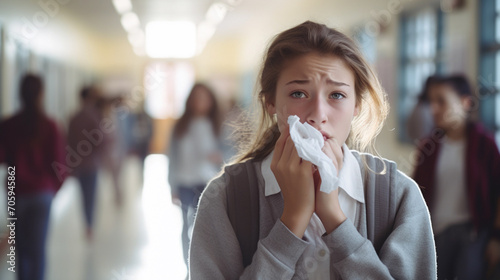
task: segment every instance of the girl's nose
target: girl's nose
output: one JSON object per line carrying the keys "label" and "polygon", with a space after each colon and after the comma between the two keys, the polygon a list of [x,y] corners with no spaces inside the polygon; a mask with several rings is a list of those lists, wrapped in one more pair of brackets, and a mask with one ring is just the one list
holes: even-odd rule
{"label": "girl's nose", "polygon": [[321,98],[317,98],[313,100],[312,101],[310,105],[309,112],[306,119],[308,123],[314,126],[314,125],[318,125],[326,123],[327,119],[326,108],[325,100],[324,102]]}

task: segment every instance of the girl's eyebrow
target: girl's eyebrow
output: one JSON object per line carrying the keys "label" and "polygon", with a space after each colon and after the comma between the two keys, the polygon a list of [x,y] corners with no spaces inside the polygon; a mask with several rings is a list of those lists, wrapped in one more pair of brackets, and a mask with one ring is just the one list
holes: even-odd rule
{"label": "girl's eyebrow", "polygon": [[[339,86],[345,86],[349,87],[349,85],[345,83],[329,79],[327,79],[326,83],[333,84]],[[293,80],[291,81],[286,83],[285,85],[296,84],[306,84],[310,82],[309,80]]]}
{"label": "girl's eyebrow", "polygon": [[342,82],[329,79],[327,79],[327,83],[332,84],[334,84],[338,86],[345,86],[349,87],[351,86],[347,84]]}
{"label": "girl's eyebrow", "polygon": [[293,80],[291,81],[286,83],[285,85],[296,84],[305,84],[309,83],[309,80]]}

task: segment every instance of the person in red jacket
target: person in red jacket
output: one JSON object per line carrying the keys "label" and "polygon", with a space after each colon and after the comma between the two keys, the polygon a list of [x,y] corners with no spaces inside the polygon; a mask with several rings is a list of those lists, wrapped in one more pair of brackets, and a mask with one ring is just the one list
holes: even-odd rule
{"label": "person in red jacket", "polygon": [[57,124],[43,112],[43,83],[40,77],[32,74],[27,74],[21,79],[20,90],[22,105],[22,110],[13,116],[0,123],[0,149],[3,153],[0,158],[0,163],[5,162],[8,168],[7,187],[8,197],[12,212],[8,212],[8,218],[17,217],[8,224],[14,223],[16,242],[9,245],[15,248],[18,279],[35,280],[44,279],[45,255],[45,247],[51,203],[55,194],[61,186],[65,177],[58,176],[52,166],[53,162],[64,162],[64,150],[65,140]]}
{"label": "person in red jacket", "polygon": [[500,154],[494,139],[479,123],[471,120],[470,114],[473,104],[473,94],[467,79],[459,74],[436,80],[429,90],[429,97],[433,119],[436,126],[431,136],[421,141],[418,148],[419,153],[413,177],[421,187],[430,212],[435,236],[438,265],[438,279],[484,279],[488,264],[492,267],[498,264],[500,253],[500,216],[498,212],[498,201],[500,186]]}

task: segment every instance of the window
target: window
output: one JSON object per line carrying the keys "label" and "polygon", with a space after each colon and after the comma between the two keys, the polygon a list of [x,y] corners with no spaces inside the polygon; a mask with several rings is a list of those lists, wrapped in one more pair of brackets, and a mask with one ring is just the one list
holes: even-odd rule
{"label": "window", "polygon": [[353,29],[353,38],[356,42],[361,51],[368,62],[373,65],[375,63],[376,57],[376,45],[375,36],[371,36],[360,26],[357,27]]}
{"label": "window", "polygon": [[481,14],[480,32],[480,58],[478,88],[479,88],[480,118],[483,124],[491,131],[495,133],[497,144],[500,145],[500,94],[497,92],[500,87],[500,0],[485,0],[481,2],[480,12]]}
{"label": "window", "polygon": [[41,77],[44,83],[44,107],[45,113],[66,127],[70,119],[69,117],[75,113],[80,105],[80,92],[81,88],[95,83],[98,79],[92,71],[83,69],[79,67],[65,63],[33,52],[30,57],[29,71]]}
{"label": "window", "polygon": [[30,50],[7,33],[4,33],[2,44],[3,51],[2,64],[3,64],[2,69],[7,69],[10,71],[3,71],[1,76],[3,84],[1,90],[5,94],[2,98],[2,114],[6,116],[14,113],[21,108],[21,104],[19,96],[19,84],[22,77],[29,69],[30,59]]}
{"label": "window", "polygon": [[401,19],[400,40],[400,59],[399,96],[399,140],[406,142],[410,142],[406,127],[406,123],[409,115],[417,101],[417,98],[421,91],[424,83],[428,76],[443,72],[443,67],[441,61],[439,60],[442,43],[442,15],[439,8],[431,7],[427,7],[403,15]]}

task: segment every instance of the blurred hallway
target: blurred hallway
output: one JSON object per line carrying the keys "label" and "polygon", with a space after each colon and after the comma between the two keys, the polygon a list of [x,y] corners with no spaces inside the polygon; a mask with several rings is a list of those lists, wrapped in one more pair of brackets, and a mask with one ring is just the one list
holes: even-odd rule
{"label": "blurred hallway", "polygon": [[[182,221],[180,209],[171,203],[170,190],[166,180],[168,159],[162,155],[151,155],[146,158],[144,188],[140,187],[139,161],[135,158],[130,158],[125,162],[121,178],[125,199],[123,209],[119,210],[115,207],[109,173],[101,172],[99,182],[96,207],[96,230],[93,242],[89,244],[85,241],[83,211],[80,190],[77,181],[70,177],[53,200],[47,244],[47,263],[46,278],[52,280],[92,280],[185,279],[186,271],[182,257],[182,248],[180,240]],[[6,255],[2,254],[0,269],[0,280],[15,280],[15,274],[7,270]],[[0,218],[5,221],[5,192],[3,189],[0,193]],[[5,174],[0,174],[3,181]]]}
{"label": "blurred hallway", "polygon": [[[130,147],[136,155],[153,154],[147,158],[143,185],[139,162],[136,157],[123,160],[104,156],[115,164],[124,162],[120,180],[124,196],[123,209],[116,208],[112,175],[103,170],[98,178],[94,239],[91,245],[86,241],[82,191],[76,178],[68,178],[53,201],[47,240],[46,280],[128,280],[185,279],[187,272],[183,259],[181,236],[183,221],[180,207],[172,204],[168,175],[168,159],[162,155],[170,145],[172,129],[185,111],[189,92],[195,83],[204,83],[215,91],[222,115],[229,120],[239,119],[231,112],[234,105],[244,113],[254,110],[253,98],[261,91],[258,84],[263,54],[274,36],[284,30],[310,20],[335,28],[353,39],[375,71],[390,105],[390,112],[377,138],[374,151],[380,156],[395,162],[399,170],[411,177],[418,166],[424,166],[418,154],[419,136],[409,135],[412,129],[421,127],[410,123],[415,108],[421,103],[426,79],[433,75],[445,76],[459,74],[467,77],[473,90],[469,114],[495,136],[496,144],[500,148],[500,0],[357,0],[351,1],[333,0],[72,0],[0,0],[0,122],[10,118],[22,110],[21,83],[23,76],[29,73],[40,77],[43,82],[43,111],[60,129],[66,139],[84,135],[81,142],[63,147],[66,167],[73,166],[73,154],[84,155],[77,149],[100,141],[85,134],[83,128],[70,131],[70,121],[82,107],[81,89],[93,85],[102,92],[99,104],[99,131],[117,139],[112,146],[116,156]],[[7,230],[6,153],[1,141],[8,138],[15,148],[20,147],[18,139],[31,140],[31,137],[14,137],[0,129],[0,238]],[[14,280],[16,275],[8,271],[7,254],[0,249],[0,280]],[[431,155],[438,151],[441,140],[432,136],[426,147]],[[421,116],[415,119],[418,125],[431,118],[430,106],[424,106]],[[120,135],[108,131],[108,118],[116,122]],[[28,125],[16,126],[11,131],[30,131]],[[25,179],[36,178],[36,172],[26,172]],[[37,178],[30,186],[34,188],[42,186]],[[39,145],[39,151],[47,151],[47,145]],[[43,170],[42,164],[31,170]],[[498,239],[500,249],[500,225]]]}

